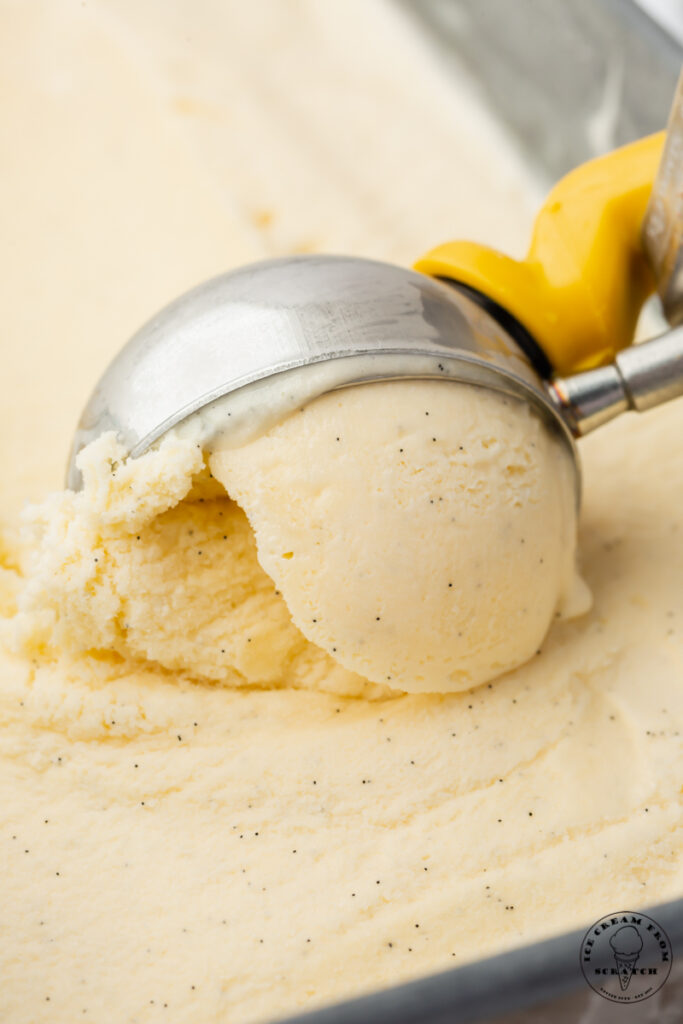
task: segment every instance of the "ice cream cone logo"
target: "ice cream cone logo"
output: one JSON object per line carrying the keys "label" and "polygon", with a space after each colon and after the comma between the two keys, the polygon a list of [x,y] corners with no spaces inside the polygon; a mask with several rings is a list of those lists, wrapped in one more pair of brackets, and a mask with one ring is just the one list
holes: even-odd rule
{"label": "ice cream cone logo", "polygon": [[637,928],[631,924],[620,928],[611,936],[610,941],[618,971],[619,983],[623,992],[627,990],[643,947],[643,941]]}
{"label": "ice cream cone logo", "polygon": [[580,965],[585,979],[594,991],[609,1001],[620,1003],[635,1003],[651,998],[665,983],[672,967],[672,945],[661,923],[641,911],[619,911],[605,916],[594,922],[583,937],[580,949]]}

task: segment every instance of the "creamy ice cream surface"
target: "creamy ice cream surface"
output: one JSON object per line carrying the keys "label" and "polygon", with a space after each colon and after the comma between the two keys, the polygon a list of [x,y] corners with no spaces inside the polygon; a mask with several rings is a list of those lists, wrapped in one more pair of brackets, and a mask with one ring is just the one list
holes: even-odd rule
{"label": "creamy ice cream surface", "polygon": [[[583,442],[584,494],[579,549],[594,606],[575,620],[547,623],[572,595],[574,523],[568,468],[527,411],[449,384],[377,384],[323,397],[241,448],[210,451],[177,434],[133,462],[108,434],[81,455],[86,487],[78,495],[60,490],[73,425],[93,382],[127,337],[156,309],[194,283],[245,261],[292,251],[343,251],[405,263],[448,234],[521,249],[534,205],[536,189],[465,83],[440,67],[390,3],[281,3],[89,1],[26,4],[4,0],[0,44],[7,81],[0,105],[7,150],[0,243],[7,294],[0,410],[0,849],[0,1019],[11,1024],[82,1020],[192,1023],[265,1020],[460,963],[592,921],[619,906],[640,907],[683,894],[681,799],[683,688],[680,404],[616,422]],[[409,616],[416,636],[433,627],[434,662],[399,627]],[[452,623],[469,674],[460,677],[442,635]],[[513,664],[519,666],[474,688],[450,692]],[[503,610],[519,587],[514,631]]]}
{"label": "creamy ice cream surface", "polygon": [[411,692],[453,692],[485,682],[531,658],[539,648],[553,615],[587,610],[588,597],[575,571],[576,498],[574,470],[569,455],[524,403],[476,387],[438,382],[401,381],[367,385],[325,395],[248,445],[216,451],[209,460],[214,475],[245,510],[255,530],[261,564],[283,593],[293,619],[305,635],[347,668],[376,683]]}

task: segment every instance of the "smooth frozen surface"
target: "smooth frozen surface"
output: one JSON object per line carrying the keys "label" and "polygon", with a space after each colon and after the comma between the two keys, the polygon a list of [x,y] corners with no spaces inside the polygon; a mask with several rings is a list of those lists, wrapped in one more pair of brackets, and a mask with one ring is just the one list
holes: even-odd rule
{"label": "smooth frozen surface", "polygon": [[323,396],[250,444],[216,451],[209,462],[214,475],[246,512],[256,535],[259,561],[284,596],[293,620],[306,637],[344,666],[378,684],[410,692],[456,692],[486,682],[534,657],[554,616],[584,612],[591,601],[575,571],[576,511],[574,471],[568,452],[523,402],[472,386],[444,382],[404,381],[364,385]]}

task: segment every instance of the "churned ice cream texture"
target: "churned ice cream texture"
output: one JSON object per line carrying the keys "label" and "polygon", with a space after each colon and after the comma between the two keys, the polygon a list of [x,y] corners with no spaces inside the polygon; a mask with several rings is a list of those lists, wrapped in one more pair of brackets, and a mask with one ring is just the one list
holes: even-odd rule
{"label": "churned ice cream texture", "polygon": [[[329,503],[344,534],[351,512],[313,457],[332,448],[341,475],[364,472],[356,535],[371,539],[383,487],[401,488],[413,466],[437,479],[442,460],[457,517],[488,497],[476,459],[490,458],[494,476],[518,465],[489,515],[519,531],[519,587],[545,586],[544,607],[562,611],[571,589],[555,548],[561,530],[573,541],[572,507],[543,490],[550,450],[517,452],[504,438],[534,438],[535,422],[496,402],[494,448],[473,425],[461,439],[469,399],[448,383],[414,406],[399,399],[404,383],[325,397],[241,449],[208,451],[177,435],[132,462],[110,434],[82,454],[86,486],[78,495],[59,490],[74,423],[92,384],[124,341],[155,309],[202,279],[249,260],[296,251],[343,251],[407,264],[443,236],[474,237],[506,249],[524,246],[536,190],[464,82],[438,66],[410,24],[383,2],[277,4],[112,2],[5,3],[2,56],[8,82],[0,107],[7,147],[0,244],[7,291],[0,427],[0,849],[0,1017],[11,1024],[74,1019],[200,1022],[265,1020],[451,966],[590,922],[617,906],[641,907],[682,895],[681,790],[683,688],[680,404],[616,422],[582,443],[584,490],[579,549],[594,606],[573,621],[558,619],[529,660],[489,682],[458,692],[403,692],[371,677],[393,645],[369,623],[339,618],[339,642],[307,610],[329,591],[310,552],[319,539],[339,580],[356,590],[354,550],[344,564],[332,533],[304,530],[302,517]],[[455,534],[428,528],[446,488],[405,485],[425,540],[421,574]],[[360,437],[358,467],[350,464],[353,403],[370,404],[393,411],[374,447]],[[285,470],[275,455],[295,433],[319,496],[306,507],[286,481],[305,489],[298,457]],[[476,579],[468,572],[446,579],[436,572],[456,617],[468,604],[477,619]],[[507,656],[547,625],[534,599]],[[412,419],[442,403],[462,411],[428,434]],[[521,522],[544,506],[564,513],[528,537]],[[395,671],[423,678],[405,645]],[[551,470],[558,490],[570,485],[554,455]],[[472,480],[482,482],[463,504],[454,492]],[[531,574],[534,555],[550,560],[546,576]],[[289,526],[274,505],[278,493],[293,519]],[[358,655],[357,625],[373,646]],[[470,647],[471,672],[485,648]],[[367,604],[384,631],[384,612]],[[499,566],[500,600],[508,578]]]}
{"label": "churned ice cream texture", "polygon": [[138,460],[128,459],[112,433],[85,448],[79,459],[85,481],[81,492],[65,491],[28,510],[27,583],[20,598],[17,625],[20,642],[29,650],[69,651],[77,656],[92,651],[109,651],[127,659],[186,674],[190,678],[232,686],[321,688],[350,695],[372,695],[378,688],[341,667],[322,650],[311,645],[291,621],[283,596],[258,563],[253,533],[242,510],[217,486],[205,466],[201,445],[171,436]]}

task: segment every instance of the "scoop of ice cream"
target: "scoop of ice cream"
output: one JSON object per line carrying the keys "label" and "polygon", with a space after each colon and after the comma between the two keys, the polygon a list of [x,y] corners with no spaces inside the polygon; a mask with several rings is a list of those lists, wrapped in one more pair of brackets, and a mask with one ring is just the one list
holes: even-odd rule
{"label": "scoop of ice cream", "polygon": [[261,565],[283,595],[295,625],[313,643],[346,668],[374,682],[407,691],[458,691],[477,685],[519,665],[535,654],[555,615],[578,614],[589,606],[588,592],[575,571],[576,500],[571,459],[526,403],[479,388],[450,382],[398,381],[371,384],[324,395],[252,442],[235,449],[221,443],[209,459],[213,474],[245,511],[254,530]]}
{"label": "scoop of ice cream", "polygon": [[367,385],[323,396],[247,445],[231,450],[223,443],[210,458],[213,478],[206,468],[201,444],[169,434],[157,449],[128,460],[112,435],[103,436],[80,454],[84,490],[56,494],[32,511],[27,583],[20,602],[23,644],[37,648],[106,652],[232,686],[303,687],[375,698],[393,690],[449,692],[469,688],[518,665],[536,652],[553,617],[586,598],[575,570],[575,495],[570,458],[525,404],[484,390],[451,383],[405,381]]}
{"label": "scoop of ice cream", "polygon": [[610,944],[614,952],[619,955],[626,956],[632,956],[639,953],[642,949],[643,945],[643,941],[638,931],[634,926],[629,925],[620,927],[611,937]]}

